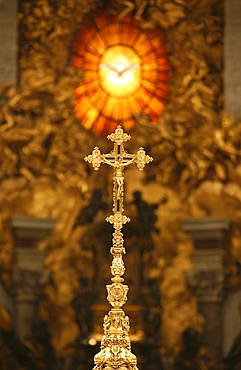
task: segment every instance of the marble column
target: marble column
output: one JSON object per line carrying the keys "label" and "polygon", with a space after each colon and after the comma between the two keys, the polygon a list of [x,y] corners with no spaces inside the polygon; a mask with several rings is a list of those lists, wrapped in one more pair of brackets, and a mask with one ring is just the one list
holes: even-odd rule
{"label": "marble column", "polygon": [[44,252],[38,249],[37,246],[40,240],[50,232],[55,224],[56,220],[36,218],[27,216],[12,216],[11,223],[14,235],[15,236],[16,266],[14,273],[14,284],[15,288],[14,307],[15,324],[16,334],[20,337],[18,338],[30,339],[34,337],[34,330],[38,323],[38,309],[39,299],[43,285],[47,282],[49,275],[48,271],[43,266]]}
{"label": "marble column", "polygon": [[225,285],[225,261],[226,253],[229,243],[230,220],[224,218],[211,218],[186,219],[181,222],[184,231],[188,233],[193,239],[195,248],[193,253],[194,269],[188,274],[188,283],[193,288],[198,300],[200,311],[203,315],[205,320],[204,330],[202,344],[212,350],[219,360],[223,359],[224,327],[224,317]]}

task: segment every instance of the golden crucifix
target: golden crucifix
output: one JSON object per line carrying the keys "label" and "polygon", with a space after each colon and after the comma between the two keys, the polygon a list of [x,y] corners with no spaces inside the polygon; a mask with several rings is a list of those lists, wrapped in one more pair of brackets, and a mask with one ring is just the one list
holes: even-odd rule
{"label": "golden crucifix", "polygon": [[111,253],[113,257],[111,268],[111,272],[113,276],[111,285],[106,286],[108,294],[107,299],[113,308],[109,312],[104,318],[104,334],[101,343],[101,349],[99,353],[95,355],[94,360],[95,365],[93,370],[138,370],[136,357],[131,351],[131,345],[128,333],[130,328],[129,319],[125,314],[121,307],[126,303],[127,299],[128,285],[122,285],[125,268],[122,256],[125,252],[123,234],[121,231],[124,223],[131,221],[127,216],[123,215],[124,207],[123,208],[124,188],[124,168],[135,162],[139,170],[143,170],[146,164],[154,159],[146,154],[143,148],[139,148],[136,154],[130,154],[124,150],[123,143],[131,139],[130,135],[125,134],[119,125],[113,134],[106,137],[114,143],[114,150],[107,154],[101,154],[99,148],[95,147],[91,154],[84,158],[86,161],[92,164],[94,169],[98,170],[101,163],[105,163],[111,166],[114,170],[113,183],[113,214],[105,219],[113,225],[114,230],[112,242]]}

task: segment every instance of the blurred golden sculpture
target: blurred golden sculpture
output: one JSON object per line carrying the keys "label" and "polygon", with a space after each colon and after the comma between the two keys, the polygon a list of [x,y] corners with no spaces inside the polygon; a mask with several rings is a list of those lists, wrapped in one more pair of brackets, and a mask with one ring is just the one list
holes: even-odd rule
{"label": "blurred golden sculpture", "polygon": [[[157,213],[157,226],[161,231],[161,235],[155,235],[155,252],[145,260],[150,267],[149,275],[158,279],[163,307],[162,315],[163,321],[160,336],[164,338],[163,345],[170,356],[174,356],[181,348],[181,332],[191,326],[201,332],[202,322],[195,298],[189,290],[185,280],[185,271],[192,268],[191,254],[193,246],[180,230],[178,219],[187,215],[195,216],[228,215],[234,223],[234,227],[228,267],[229,289],[235,290],[240,285],[239,266],[241,262],[240,233],[240,196],[241,177],[240,154],[240,122],[222,115],[223,6],[223,2],[219,0],[204,1],[190,0],[149,1],[144,9],[146,1],[119,1],[120,7],[115,8],[117,16],[134,5],[134,15],[141,18],[142,27],[154,29],[160,25],[165,31],[172,74],[169,99],[165,112],[159,119],[158,125],[153,127],[148,116],[135,116],[136,124],[132,132],[133,145],[147,147],[155,160],[155,165],[147,167],[145,177],[138,178],[130,185],[158,202],[165,193],[169,199]],[[73,39],[84,15],[105,2],[92,0],[61,1],[21,1],[19,13],[19,86],[16,91],[11,85],[0,87],[1,106],[0,113],[0,198],[1,282],[8,287],[11,283],[11,277],[14,266],[14,246],[8,223],[9,216],[15,212],[44,217],[59,217],[56,233],[43,242],[41,246],[46,252],[45,264],[50,269],[51,279],[45,288],[40,309],[41,316],[47,324],[51,337],[51,342],[57,357],[63,357],[71,352],[80,329],[76,327],[76,313],[72,304],[72,299],[80,288],[78,280],[86,267],[85,262],[91,260],[90,252],[81,250],[80,241],[83,229],[73,227],[78,215],[87,205],[96,180],[82,158],[96,145],[106,148],[105,143],[84,130],[74,116],[74,88],[84,79],[84,71],[70,66]],[[180,287],[178,292],[173,269],[178,272]],[[108,175],[100,180],[100,184],[107,189]],[[122,184],[118,174],[120,196]],[[62,292],[67,292],[65,302],[62,296]]]}
{"label": "blurred golden sculpture", "polygon": [[144,28],[153,29],[159,26],[166,28],[174,25],[178,22],[185,17],[185,1],[177,1],[173,3],[173,1],[167,1],[163,2],[159,0],[119,0],[115,2],[114,6],[111,7],[110,12],[115,15],[118,15],[119,19],[123,19],[128,13],[133,13],[135,19],[141,22],[141,26]]}

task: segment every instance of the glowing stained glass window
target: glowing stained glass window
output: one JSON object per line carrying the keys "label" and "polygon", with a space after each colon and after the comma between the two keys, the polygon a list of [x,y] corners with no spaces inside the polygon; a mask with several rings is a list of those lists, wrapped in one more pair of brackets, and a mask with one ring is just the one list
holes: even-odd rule
{"label": "glowing stained glass window", "polygon": [[148,114],[154,123],[163,112],[168,92],[169,68],[162,30],[142,30],[130,15],[121,20],[108,16],[101,10],[87,17],[83,22],[76,40],[73,61],[75,67],[84,69],[85,75],[84,79],[75,90],[75,107],[76,117],[80,119],[85,128],[94,132],[96,136],[110,134],[120,123],[126,131],[134,127],[133,115]]}

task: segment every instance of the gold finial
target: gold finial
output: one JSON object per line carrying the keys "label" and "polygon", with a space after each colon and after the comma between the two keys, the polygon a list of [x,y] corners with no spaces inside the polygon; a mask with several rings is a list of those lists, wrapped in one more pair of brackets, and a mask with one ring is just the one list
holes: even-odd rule
{"label": "gold finial", "polygon": [[154,159],[147,155],[143,148],[139,148],[136,154],[130,154],[124,150],[124,142],[130,140],[130,136],[123,132],[122,126],[118,126],[113,134],[107,136],[108,139],[114,142],[114,148],[109,154],[101,154],[99,148],[95,147],[91,155],[85,156],[85,160],[93,165],[94,170],[98,170],[102,162],[111,166],[114,170],[113,181],[113,214],[105,219],[113,225],[114,230],[112,242],[111,253],[113,257],[111,268],[112,280],[112,284],[106,286],[108,294],[107,299],[113,308],[109,312],[104,318],[104,334],[101,343],[101,351],[95,355],[94,360],[95,366],[93,370],[112,369],[116,369],[120,368],[132,370],[138,370],[136,356],[131,353],[131,346],[128,334],[129,330],[129,318],[125,314],[121,307],[127,302],[128,285],[122,285],[125,268],[122,256],[125,252],[123,235],[121,231],[124,224],[131,220],[123,214],[124,209],[123,205],[124,191],[124,168],[135,162],[139,170],[143,170],[146,165]]}

